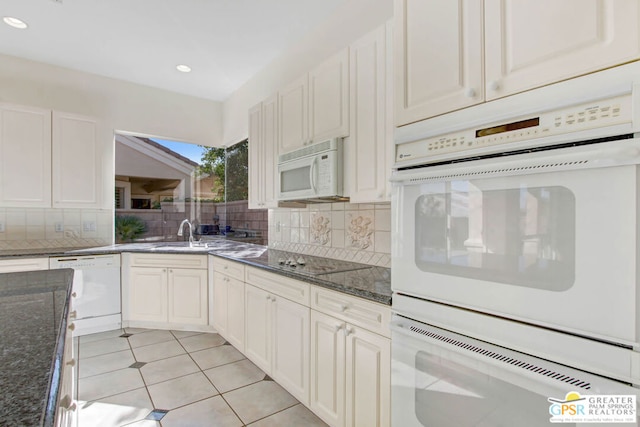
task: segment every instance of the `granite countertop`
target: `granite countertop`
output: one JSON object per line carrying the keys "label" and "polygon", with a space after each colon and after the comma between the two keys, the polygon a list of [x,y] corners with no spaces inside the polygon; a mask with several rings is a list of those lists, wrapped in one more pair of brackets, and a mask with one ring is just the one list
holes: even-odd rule
{"label": "granite countertop", "polygon": [[183,254],[207,254],[217,256],[267,270],[313,284],[387,305],[391,305],[390,269],[364,264],[302,254],[308,264],[320,264],[328,266],[338,266],[353,269],[348,271],[320,274],[307,274],[301,269],[285,269],[278,264],[279,259],[297,258],[301,255],[269,248],[265,246],[226,240],[209,242],[209,247],[189,248],[182,243],[171,242],[165,243],[137,243],[114,245],[78,250],[67,253],[66,255],[94,255],[127,252]]}
{"label": "granite countertop", "polygon": [[[350,271],[319,274],[307,274],[301,269],[286,269],[279,266],[278,260],[282,258],[286,259],[292,257],[297,259],[301,254],[294,254],[254,244],[220,239],[207,242],[207,246],[189,248],[187,242],[165,242],[118,244],[99,247],[66,250],[62,252],[59,248],[55,254],[50,254],[41,253],[42,256],[59,256],[117,254],[125,252],[172,254],[209,254],[264,269],[313,284],[387,305],[391,305],[390,269],[352,262],[302,254],[308,264],[321,264],[325,266],[336,266],[350,268]],[[0,259],[2,256],[4,251],[0,251]]]}
{"label": "granite countertop", "polygon": [[74,270],[67,269],[27,272],[0,274],[0,341],[2,345],[0,356],[0,383],[4,386],[0,398],[0,419],[3,425],[22,426],[53,426],[60,385],[68,306]]}

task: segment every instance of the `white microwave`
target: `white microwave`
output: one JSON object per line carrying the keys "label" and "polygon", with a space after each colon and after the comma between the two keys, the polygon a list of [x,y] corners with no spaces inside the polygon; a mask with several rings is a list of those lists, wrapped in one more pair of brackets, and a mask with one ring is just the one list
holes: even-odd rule
{"label": "white microwave", "polygon": [[343,196],[343,146],[342,139],[334,138],[280,155],[278,163],[278,201],[328,202],[348,199]]}

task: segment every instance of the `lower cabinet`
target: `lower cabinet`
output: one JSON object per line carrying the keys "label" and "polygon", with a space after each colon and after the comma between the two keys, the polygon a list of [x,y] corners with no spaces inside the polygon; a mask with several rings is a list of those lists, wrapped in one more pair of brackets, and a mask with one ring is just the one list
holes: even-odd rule
{"label": "lower cabinet", "polygon": [[23,258],[19,257],[14,259],[6,259],[0,260],[0,273],[4,273],[28,271],[45,270],[49,269],[49,261],[48,257],[34,258]]}
{"label": "lower cabinet", "polygon": [[302,403],[308,406],[309,400],[309,327],[310,311],[308,307],[291,301],[278,295],[247,283],[245,287],[246,321],[245,355],[281,385]]}
{"label": "lower cabinet", "polygon": [[123,289],[123,294],[128,295],[127,305],[123,303],[123,321],[131,326],[165,328],[178,327],[203,327],[208,325],[208,282],[207,261],[205,255],[173,255],[123,254]]}
{"label": "lower cabinet", "polygon": [[245,349],[244,343],[245,339],[245,298],[244,265],[212,256],[208,256],[213,278],[213,296],[211,321],[216,331],[238,350],[244,353]]}
{"label": "lower cabinet", "polygon": [[[342,295],[313,289],[311,306],[321,308],[325,313],[311,309],[311,380],[310,409],[327,423],[334,427],[374,426],[379,427],[390,427],[390,376],[391,350],[390,339],[386,336],[380,335],[353,323],[371,322],[370,328],[374,330],[381,327],[389,328],[385,322],[390,312],[389,308]],[[336,303],[335,312],[329,303]],[[354,322],[345,321],[353,316]]]}
{"label": "lower cabinet", "polygon": [[64,344],[64,353],[62,361],[60,387],[59,391],[58,406],[56,411],[55,422],[55,427],[75,427],[78,423],[78,409],[76,399],[77,395],[76,393],[77,365],[74,355],[73,334],[75,326],[72,322],[75,318],[75,314],[72,301],[70,301],[69,314],[67,321],[67,329]]}

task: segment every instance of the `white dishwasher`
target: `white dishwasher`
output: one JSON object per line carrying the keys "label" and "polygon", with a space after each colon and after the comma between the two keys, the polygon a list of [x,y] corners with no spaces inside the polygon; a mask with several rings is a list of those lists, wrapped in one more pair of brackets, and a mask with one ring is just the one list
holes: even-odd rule
{"label": "white dishwasher", "polygon": [[77,336],[122,328],[121,307],[120,260],[120,254],[109,254],[107,255],[98,255],[51,257],[49,261],[50,269],[70,268],[75,270],[73,283],[72,304],[72,311],[76,312],[74,336]]}

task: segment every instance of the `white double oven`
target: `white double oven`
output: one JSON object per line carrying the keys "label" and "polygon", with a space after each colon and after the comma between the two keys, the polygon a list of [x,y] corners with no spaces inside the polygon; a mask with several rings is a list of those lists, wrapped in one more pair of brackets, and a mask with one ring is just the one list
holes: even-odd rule
{"label": "white double oven", "polygon": [[[631,64],[499,100],[400,128],[396,133],[396,170],[393,175],[392,261],[393,317],[392,328],[392,418],[396,426],[540,426],[553,421],[619,421],[627,409],[632,424],[639,421],[631,409],[606,405],[599,409],[589,406],[590,396],[638,396],[640,381],[640,167],[640,64]],[[571,406],[591,413],[569,414]]]}

